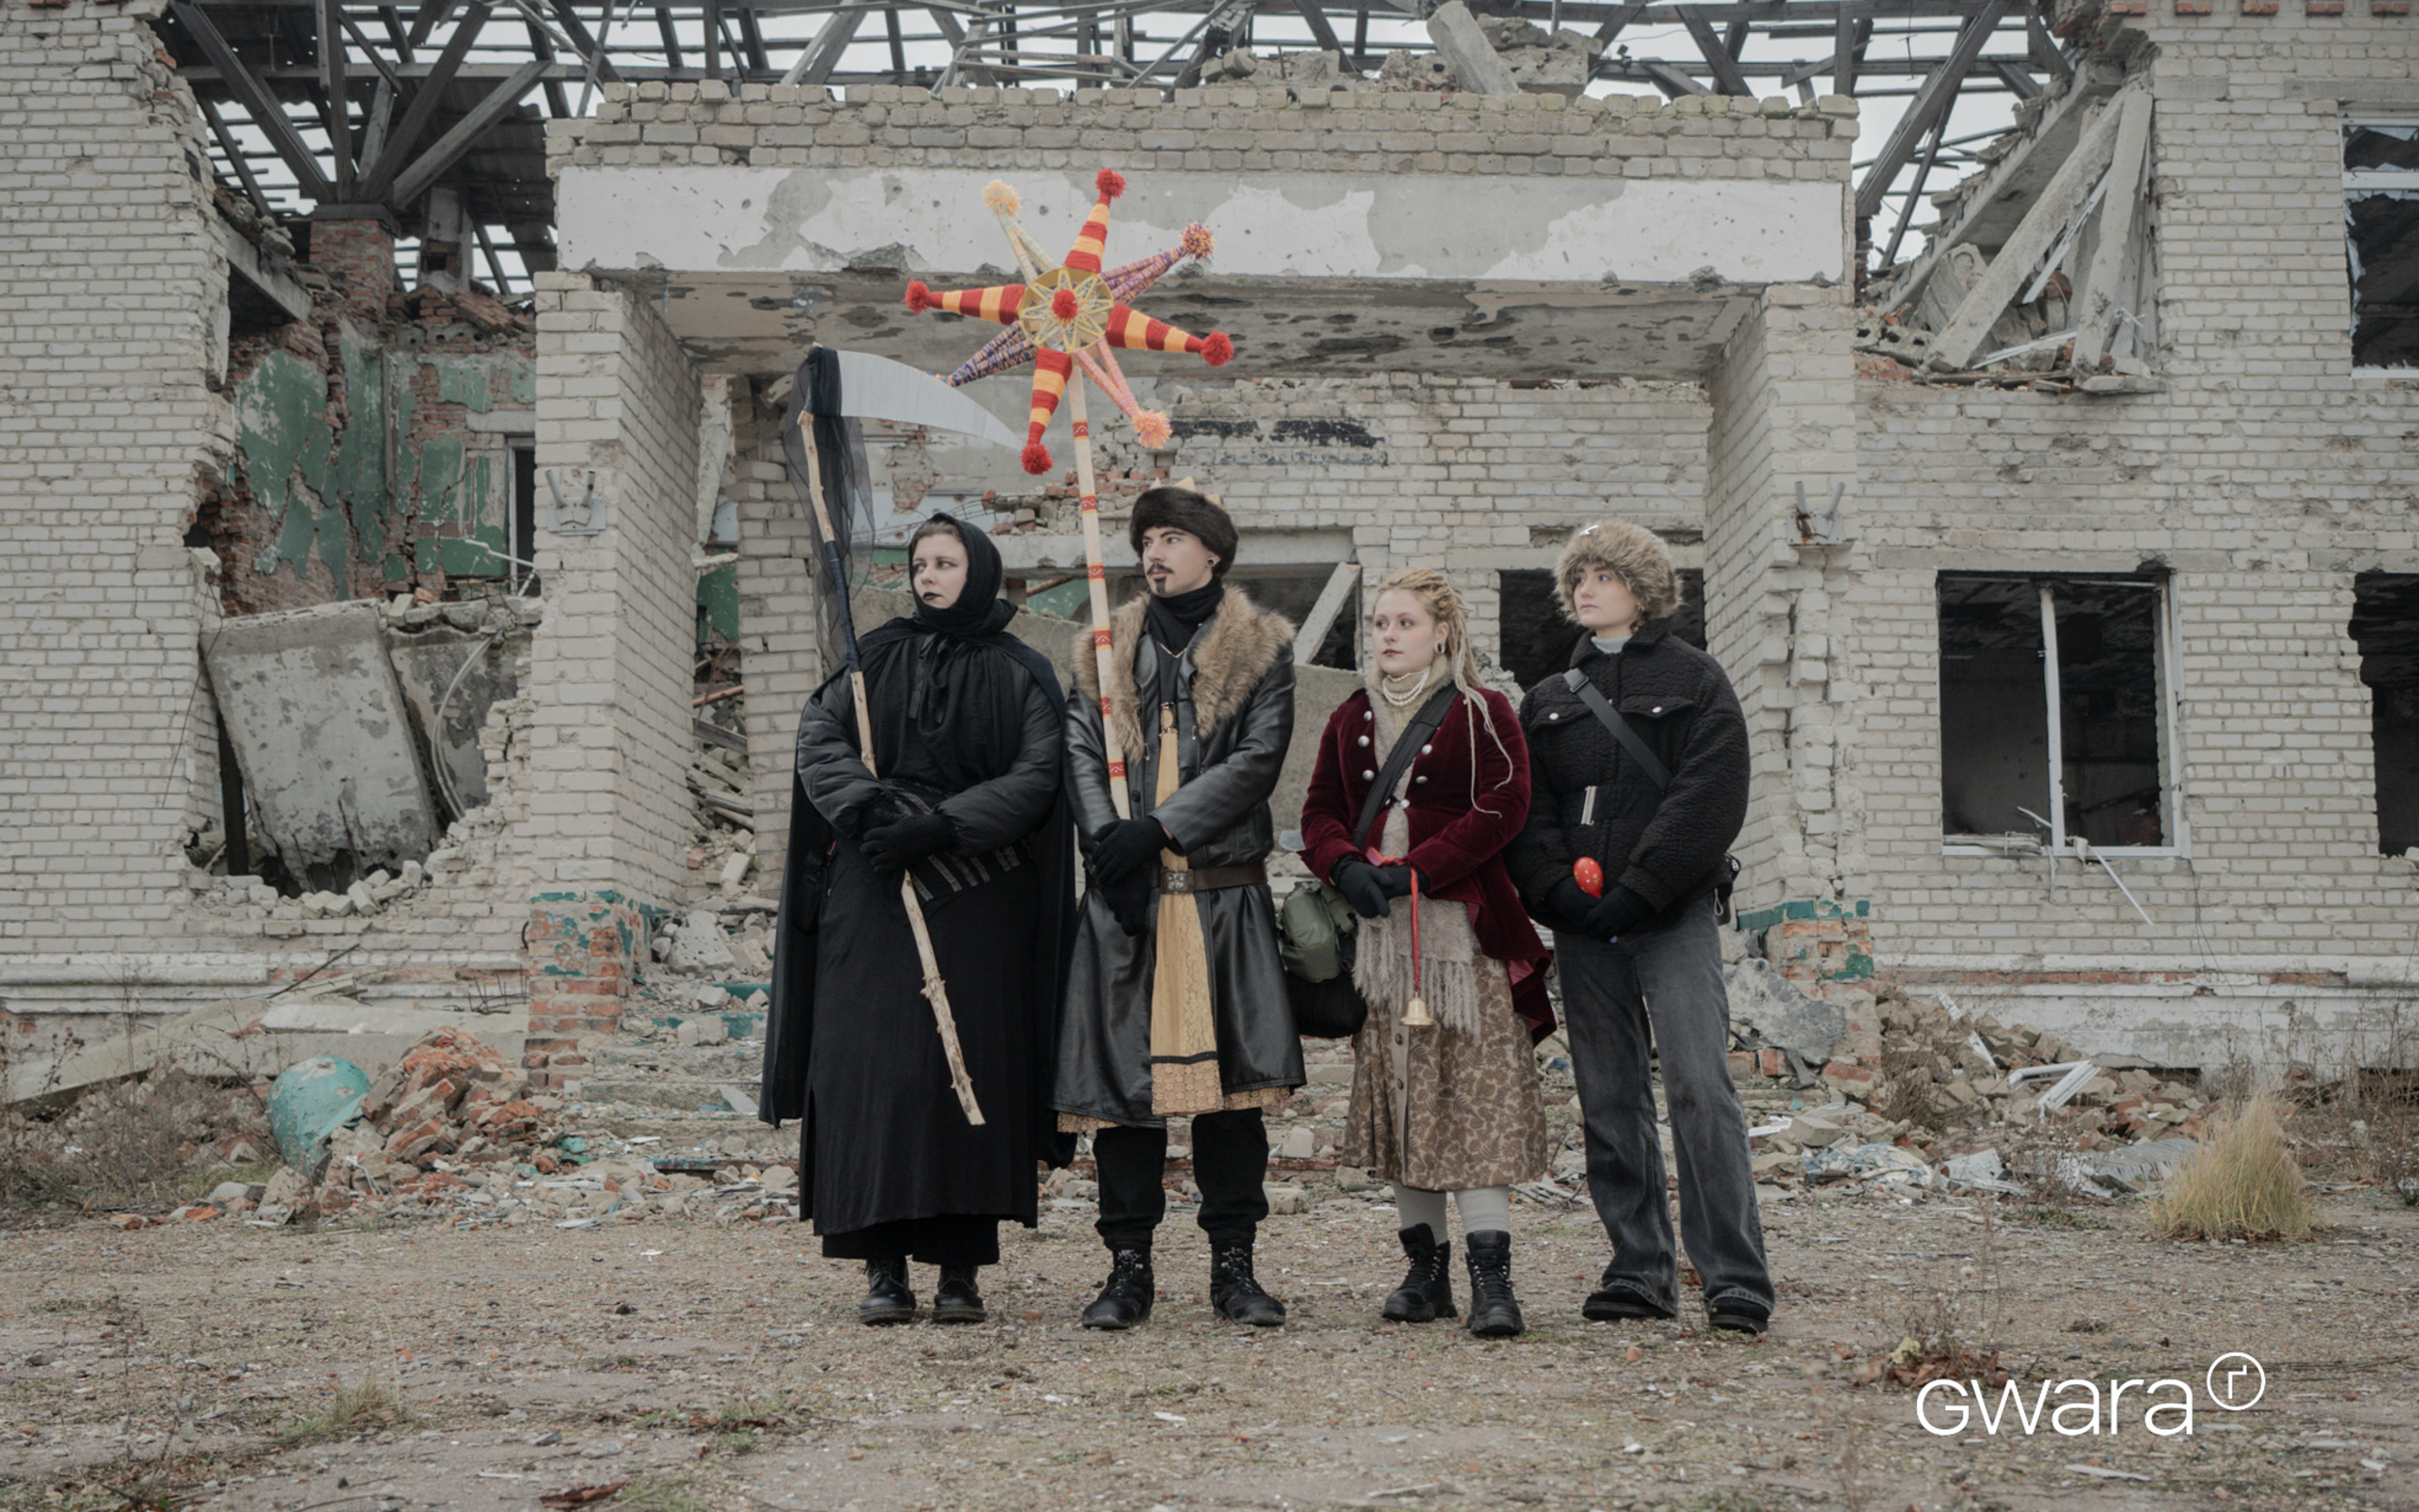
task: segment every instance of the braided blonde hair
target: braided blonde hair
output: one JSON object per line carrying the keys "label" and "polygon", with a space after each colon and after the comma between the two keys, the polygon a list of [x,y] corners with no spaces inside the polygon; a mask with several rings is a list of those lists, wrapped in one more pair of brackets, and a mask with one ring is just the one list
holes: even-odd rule
{"label": "braided blonde hair", "polygon": [[[1397,590],[1411,594],[1446,634],[1437,655],[1468,708],[1473,724],[1486,730],[1509,765],[1510,756],[1493,723],[1489,709],[1479,690],[1482,675],[1471,641],[1465,603],[1448,578],[1435,568],[1399,568],[1378,582],[1369,600],[1372,614],[1385,595]],[[1364,678],[1374,694],[1381,675],[1373,656]],[[1472,778],[1475,788],[1477,745],[1474,738],[1471,749]],[[1508,786],[1509,775],[1497,786]]]}

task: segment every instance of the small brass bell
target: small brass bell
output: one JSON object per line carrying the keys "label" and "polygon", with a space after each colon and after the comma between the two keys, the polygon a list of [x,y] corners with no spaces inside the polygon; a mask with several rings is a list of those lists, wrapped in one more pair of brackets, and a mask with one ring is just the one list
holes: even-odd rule
{"label": "small brass bell", "polygon": [[1435,1022],[1422,995],[1413,995],[1409,1000],[1402,1022],[1404,1027],[1418,1028],[1432,1027]]}

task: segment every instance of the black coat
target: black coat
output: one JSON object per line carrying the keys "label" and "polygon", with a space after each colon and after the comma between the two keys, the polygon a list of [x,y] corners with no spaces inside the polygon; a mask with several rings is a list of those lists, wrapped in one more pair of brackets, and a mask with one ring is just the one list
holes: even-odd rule
{"label": "black coat", "polygon": [[[1156,806],[1158,734],[1138,709],[1136,688],[1151,685],[1157,652],[1143,633],[1144,602],[1131,601],[1113,621],[1112,710],[1125,750],[1132,815],[1158,817],[1194,870],[1264,863],[1274,845],[1269,804],[1291,741],[1295,687],[1291,626],[1231,587],[1217,611],[1199,631],[1180,660],[1177,700],[1180,788]],[[1155,934],[1127,935],[1098,896],[1085,896],[1061,1026],[1055,1107],[1066,1112],[1127,1126],[1160,1126],[1165,1120],[1152,1112],[1149,1048]],[[1304,1083],[1303,1060],[1285,988],[1270,890],[1263,883],[1195,893],[1207,944],[1222,1085],[1228,1094]],[[1076,647],[1080,687],[1066,710],[1068,785],[1080,833],[1088,839],[1117,818],[1107,776],[1095,655],[1087,630]]]}
{"label": "black coat", "polygon": [[[881,782],[858,758],[852,692],[845,672],[821,688],[801,715],[760,1118],[801,1120],[800,1212],[826,1234],[941,1214],[1035,1220],[1035,1161],[1064,1164],[1072,1141],[1060,1138],[1048,1097],[1072,922],[1072,832],[1062,795],[1063,703],[1047,659],[1004,635],[949,642],[903,619],[868,635],[862,645]],[[958,837],[953,848],[914,869],[931,885],[922,904],[985,1126],[970,1126],[956,1101],[896,877],[878,877],[855,844],[870,807],[885,795],[948,815]]]}
{"label": "black coat", "polygon": [[[1546,902],[1556,881],[1570,877],[1573,861],[1591,856],[1602,866],[1606,891],[1625,885],[1658,907],[1647,930],[1668,928],[1725,878],[1724,858],[1745,821],[1750,774],[1745,719],[1734,691],[1716,659],[1675,637],[1666,620],[1646,627],[1617,655],[1603,655],[1582,635],[1571,659],[1671,773],[1669,789],[1660,791],[1557,672],[1527,694],[1520,716],[1532,760],[1532,798],[1527,824],[1505,853],[1515,884],[1532,914],[1557,928],[1570,928]],[[1596,787],[1591,822],[1581,824],[1589,786]]]}

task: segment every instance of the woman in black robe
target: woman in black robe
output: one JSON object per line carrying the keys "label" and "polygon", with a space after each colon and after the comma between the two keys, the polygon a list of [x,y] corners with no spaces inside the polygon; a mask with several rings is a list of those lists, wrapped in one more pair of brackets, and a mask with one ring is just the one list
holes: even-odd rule
{"label": "woman in black robe", "polygon": [[[800,724],[760,1117],[801,1120],[801,1217],[814,1222],[827,1257],[864,1260],[870,1289],[858,1311],[865,1323],[905,1322],[916,1316],[907,1261],[939,1265],[935,1321],[981,1321],[976,1268],[999,1262],[999,1221],[1036,1222],[1036,1162],[1065,1163],[1049,1098],[1058,1008],[1072,938],[1071,826],[1061,796],[1063,697],[1047,658],[1003,631],[1016,607],[999,598],[1003,564],[988,536],[938,514],[911,541],[914,616],[888,621],[860,640],[880,781],[859,758],[852,691],[844,671],[810,698]],[[903,873],[915,879],[984,1126],[971,1126],[955,1095],[899,887]]]}

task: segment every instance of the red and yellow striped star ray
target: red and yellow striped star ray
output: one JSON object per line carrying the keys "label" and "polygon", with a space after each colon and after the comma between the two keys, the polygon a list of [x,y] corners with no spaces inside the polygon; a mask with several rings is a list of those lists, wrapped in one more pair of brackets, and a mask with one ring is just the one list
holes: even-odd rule
{"label": "red and yellow striped star ray", "polygon": [[1112,641],[1084,379],[1089,378],[1130,419],[1142,443],[1154,449],[1166,445],[1171,431],[1166,415],[1140,408],[1113,349],[1197,352],[1210,367],[1223,366],[1233,355],[1233,341],[1221,331],[1199,337],[1142,313],[1129,303],[1182,260],[1207,258],[1213,245],[1208,228],[1196,223],[1185,229],[1179,247],[1104,273],[1102,266],[1112,204],[1126,187],[1121,176],[1105,167],[1094,178],[1096,200],[1064,258],[1052,265],[1018,222],[1019,197],[1006,184],[995,180],[984,192],[985,204],[1001,222],[1024,281],[964,290],[934,291],[921,280],[911,282],[904,301],[911,311],[938,310],[1007,327],[945,380],[955,387],[1032,360],[1035,370],[1022,463],[1029,474],[1045,474],[1054,463],[1042,438],[1062,399],[1067,402],[1076,447],[1078,479],[1109,786],[1119,815],[1130,816],[1125,759],[1105,697],[1112,680]]}

